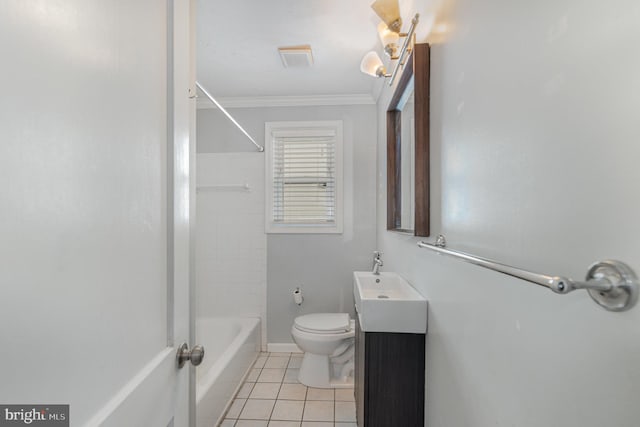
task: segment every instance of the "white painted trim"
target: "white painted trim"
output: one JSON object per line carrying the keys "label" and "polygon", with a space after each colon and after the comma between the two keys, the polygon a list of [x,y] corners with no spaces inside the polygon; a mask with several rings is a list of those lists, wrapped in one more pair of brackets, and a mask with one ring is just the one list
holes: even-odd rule
{"label": "white painted trim", "polygon": [[[286,107],[309,106],[325,106],[348,105],[376,105],[376,100],[372,94],[343,94],[341,95],[320,95],[298,96],[274,96],[252,97],[238,97],[216,98],[224,108],[245,108],[268,107]],[[197,109],[216,109],[215,105],[206,99],[202,97],[197,99]]]}
{"label": "white painted trim", "polygon": [[284,353],[288,352],[295,353],[304,353],[295,343],[267,343],[267,351],[270,352],[284,352]]}

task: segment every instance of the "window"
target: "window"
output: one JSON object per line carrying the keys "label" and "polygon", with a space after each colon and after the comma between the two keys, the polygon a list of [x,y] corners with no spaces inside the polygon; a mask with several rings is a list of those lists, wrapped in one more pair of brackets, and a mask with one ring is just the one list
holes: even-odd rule
{"label": "window", "polygon": [[319,121],[315,122],[267,122],[265,126],[266,174],[266,232],[271,233],[342,233],[342,121]]}

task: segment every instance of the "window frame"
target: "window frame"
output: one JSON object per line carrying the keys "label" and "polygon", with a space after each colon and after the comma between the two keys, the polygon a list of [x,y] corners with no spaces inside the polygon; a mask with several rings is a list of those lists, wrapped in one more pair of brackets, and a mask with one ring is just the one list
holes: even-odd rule
{"label": "window frame", "polygon": [[[265,232],[271,234],[343,234],[343,189],[344,185],[343,162],[343,120],[332,120],[330,121],[299,121],[265,122]],[[274,177],[274,170],[273,166],[274,160],[274,137],[285,135],[303,138],[313,136],[319,132],[335,131],[335,222],[331,224],[316,223],[302,224],[294,224],[278,223],[273,220],[274,189],[273,185]]]}

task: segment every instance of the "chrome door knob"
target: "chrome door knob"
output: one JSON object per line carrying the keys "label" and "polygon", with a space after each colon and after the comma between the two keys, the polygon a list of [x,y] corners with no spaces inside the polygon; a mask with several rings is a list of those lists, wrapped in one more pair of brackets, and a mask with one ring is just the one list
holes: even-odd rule
{"label": "chrome door knob", "polygon": [[187,361],[190,361],[193,366],[197,366],[201,364],[204,357],[205,353],[204,347],[199,345],[194,346],[190,351],[187,343],[183,343],[179,348],[177,352],[176,359],[178,368],[182,368]]}
{"label": "chrome door knob", "polygon": [[205,352],[204,347],[200,345],[196,345],[191,350],[189,359],[194,366],[197,366],[201,364],[204,358]]}

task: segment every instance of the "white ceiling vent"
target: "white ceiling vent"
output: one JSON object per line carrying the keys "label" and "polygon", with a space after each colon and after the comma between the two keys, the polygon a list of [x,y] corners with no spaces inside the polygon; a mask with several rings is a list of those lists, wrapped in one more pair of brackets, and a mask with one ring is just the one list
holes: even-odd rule
{"label": "white ceiling vent", "polygon": [[307,45],[302,46],[282,47],[278,48],[283,64],[284,68],[297,67],[310,67],[313,63],[313,58],[311,46]]}

